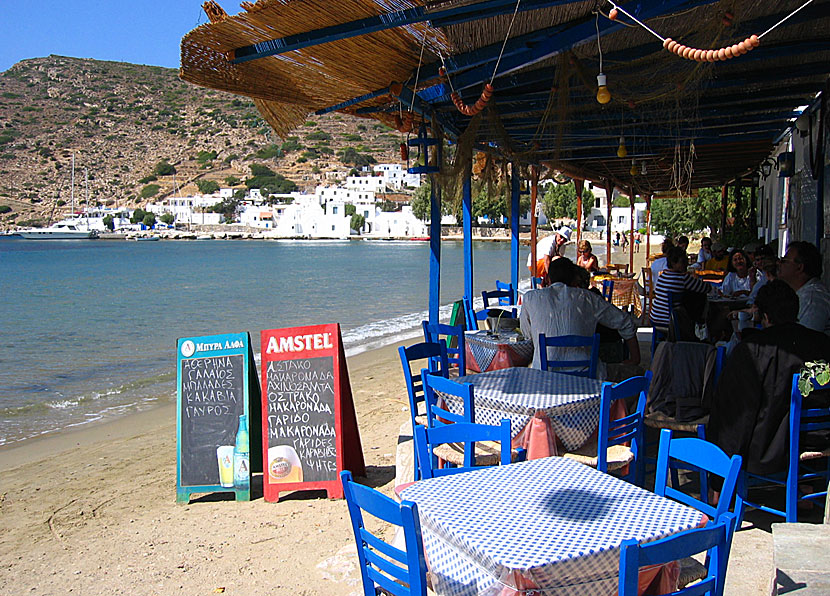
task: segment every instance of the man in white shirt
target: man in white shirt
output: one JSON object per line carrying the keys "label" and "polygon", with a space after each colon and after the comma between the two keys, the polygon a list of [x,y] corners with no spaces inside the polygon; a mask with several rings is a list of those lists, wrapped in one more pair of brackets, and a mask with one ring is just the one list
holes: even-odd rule
{"label": "man in white shirt", "polygon": [[[628,346],[630,357],[622,364],[640,364],[640,350],[636,335],[636,327],[632,317],[604,299],[597,293],[570,285],[575,279],[576,265],[566,257],[552,261],[548,275],[549,287],[524,293],[520,319],[522,334],[533,339],[534,349],[533,368],[541,368],[541,358],[538,340],[540,332],[550,336],[572,335],[591,336],[596,332],[597,323],[617,330]],[[580,358],[572,353],[580,349],[588,355],[589,348],[561,348],[564,358]],[[598,372],[599,378],[605,378],[604,367],[601,363]],[[550,348],[549,355],[555,358],[554,349]]]}
{"label": "man in white shirt", "polygon": [[564,246],[570,239],[572,231],[567,227],[562,227],[557,231],[539,240],[536,247],[536,257],[537,261],[535,271],[532,262],[532,255],[528,255],[527,265],[532,275],[545,278],[552,259],[554,259],[564,256]]}
{"label": "man in white shirt", "polygon": [[805,241],[796,241],[790,243],[784,257],[779,260],[778,271],[778,277],[792,287],[797,293],[799,300],[798,322],[804,326],[830,335],[830,292],[820,280],[823,269],[821,252],[812,244]]}

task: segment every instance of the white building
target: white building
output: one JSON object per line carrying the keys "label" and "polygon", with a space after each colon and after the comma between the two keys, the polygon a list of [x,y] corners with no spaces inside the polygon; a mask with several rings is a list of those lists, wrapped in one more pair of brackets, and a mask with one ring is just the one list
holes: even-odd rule
{"label": "white building", "polygon": [[223,189],[210,195],[198,195],[183,197],[170,197],[162,203],[155,203],[148,205],[147,210],[159,217],[165,213],[170,213],[174,216],[176,224],[218,225],[222,220],[222,214],[209,212],[208,209],[223,200],[222,190],[230,190],[232,195],[232,189]]}
{"label": "white building", "polygon": [[420,188],[422,181],[422,176],[418,174],[409,174],[405,168],[400,164],[376,164],[373,168],[374,173],[381,175],[385,182],[386,188],[399,190],[406,187],[413,188]]}
{"label": "white building", "polygon": [[381,176],[348,176],[346,179],[345,188],[351,190],[367,191],[373,193],[380,193],[386,191],[387,184],[385,178]]}

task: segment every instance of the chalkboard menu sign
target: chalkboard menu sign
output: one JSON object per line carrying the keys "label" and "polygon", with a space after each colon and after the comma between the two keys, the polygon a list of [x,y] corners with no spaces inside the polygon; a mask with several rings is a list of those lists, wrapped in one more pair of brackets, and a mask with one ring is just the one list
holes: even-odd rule
{"label": "chalkboard menu sign", "polygon": [[177,502],[187,502],[193,493],[216,492],[234,492],[237,500],[250,500],[250,479],[252,470],[261,469],[259,430],[260,421],[259,388],[249,335],[245,333],[179,339],[177,349]]}
{"label": "chalkboard menu sign", "polygon": [[338,475],[341,470],[348,469],[359,475],[365,471],[339,324],[262,331],[262,416],[264,479],[264,496],[267,501],[277,501],[281,492],[300,489],[326,489],[330,498],[342,498],[342,488]]}

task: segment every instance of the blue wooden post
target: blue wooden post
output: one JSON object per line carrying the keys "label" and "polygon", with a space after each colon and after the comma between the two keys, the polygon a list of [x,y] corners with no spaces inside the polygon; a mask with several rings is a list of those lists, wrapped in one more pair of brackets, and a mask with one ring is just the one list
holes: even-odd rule
{"label": "blue wooden post", "polygon": [[463,239],[464,261],[464,297],[472,302],[473,296],[473,262],[472,239],[472,219],[471,174],[467,174],[463,183],[462,194],[463,216]]}
{"label": "blue wooden post", "polygon": [[520,200],[520,191],[519,187],[520,181],[520,171],[518,163],[513,161],[511,171],[511,269],[511,281],[513,285],[514,291],[518,292],[519,282],[519,242]]}
{"label": "blue wooden post", "polygon": [[441,244],[441,195],[437,176],[433,176],[431,181],[430,244],[430,277],[429,300],[429,323],[439,323],[440,292],[440,266]]}

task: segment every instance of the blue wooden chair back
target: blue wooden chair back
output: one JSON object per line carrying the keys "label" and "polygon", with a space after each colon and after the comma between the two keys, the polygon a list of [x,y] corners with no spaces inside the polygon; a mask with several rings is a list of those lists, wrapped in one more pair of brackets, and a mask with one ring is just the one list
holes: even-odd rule
{"label": "blue wooden chair back", "polygon": [[[742,463],[741,455],[729,456],[714,444],[699,438],[672,438],[672,431],[664,428],[661,432],[655,476],[655,494],[672,499],[699,510],[714,520],[718,520],[729,511],[735,498],[735,511],[739,516],[743,505],[742,497],[735,493]],[[670,466],[673,460],[691,465],[696,469],[721,477],[723,482],[717,507],[708,504],[708,494],[698,499],[667,484]]]}
{"label": "blue wooden chair back", "polygon": [[[500,456],[499,465],[506,465],[511,463],[512,450],[511,445],[511,424],[509,419],[503,419],[498,426],[494,426],[462,422],[427,428],[420,425],[416,430],[415,440],[418,444],[418,451],[420,459],[419,466],[422,470],[423,479],[469,471],[476,466],[475,455],[475,443],[481,441],[496,441],[500,443]],[[464,447],[463,466],[436,468],[436,459],[433,454],[434,448],[445,443],[463,443]]]}
{"label": "blue wooden chair back", "polygon": [[610,279],[602,280],[602,296],[606,301],[611,302],[612,300],[614,285],[614,280]]}
{"label": "blue wooden chair back", "polygon": [[533,289],[537,289],[542,287],[543,279],[542,277],[531,277],[531,288]]}
{"label": "blue wooden chair back", "polygon": [[[830,430],[830,408],[816,408],[804,409],[802,396],[798,386],[799,374],[794,374],[792,380],[789,419],[789,449],[787,469],[782,480],[781,475],[775,476],[761,475],[744,472],[739,492],[745,497],[745,504],[784,518],[787,523],[798,522],[798,500],[826,500],[827,491],[812,492],[799,495],[799,484],[807,482],[813,483],[818,479],[822,479],[821,485],[826,487],[830,478],[830,462],[826,456],[813,458],[812,463],[824,461],[824,465],[818,467],[807,461],[801,462],[801,455],[804,450],[801,444],[802,433],[808,432]],[[746,499],[746,486],[753,480],[785,486],[785,508],[782,510]],[[810,381],[815,389],[829,389],[830,383],[821,385],[814,377]]]}
{"label": "blue wooden chair back", "polygon": [[467,298],[463,298],[462,301],[464,307],[466,327],[468,331],[474,331],[479,329],[478,322],[486,320],[488,315],[488,309],[486,309],[475,311],[472,305],[472,301]]}
{"label": "blue wooden chair back", "polygon": [[[404,346],[399,347],[399,353],[409,400],[411,424],[414,438],[414,430],[417,425],[416,418],[419,414],[419,404],[425,402],[424,381],[424,370],[430,370],[439,375],[447,376],[449,368],[446,346],[443,342],[421,342],[408,347]],[[417,447],[413,440],[414,457],[415,461],[414,472],[414,480],[418,480],[420,476],[417,463]],[[425,368],[421,368],[424,364],[429,365]],[[426,412],[426,403],[424,408]]]}
{"label": "blue wooden chair back", "polygon": [[[550,337],[540,333],[538,344],[540,350],[541,366],[542,370],[546,370],[591,378],[596,378],[598,362],[598,357],[600,338],[599,334],[588,336],[567,335]],[[579,347],[590,347],[590,358],[581,358],[566,360],[553,360],[548,358],[548,347],[572,348]],[[577,370],[556,370],[564,367]]]}
{"label": "blue wooden chair back", "polygon": [[[504,290],[493,290],[491,291],[483,291],[482,294],[484,308],[484,312],[487,313],[488,309],[494,308],[502,305],[504,301],[512,300],[512,292]],[[511,309],[503,309],[503,312],[499,312],[498,316],[506,318],[517,318],[517,311],[516,307]],[[509,305],[513,303],[509,302],[506,304]]]}
{"label": "blue wooden chair back", "polygon": [[[427,374],[423,381],[428,422],[427,427],[434,427],[449,423],[468,422],[474,422],[474,389],[472,384],[460,383],[438,375]],[[463,405],[463,414],[456,414],[450,411],[446,406],[438,405],[442,396],[454,398],[460,401]]]}
{"label": "blue wooden chair back", "polygon": [[[630,466],[630,470],[625,479],[640,487],[644,486],[646,461],[644,421],[649,383],[650,379],[645,376],[637,376],[616,384],[604,383],[602,387],[600,414],[600,422],[598,432],[598,449],[597,470],[607,473],[607,447],[628,443],[635,457],[635,461]],[[616,420],[611,420],[610,414],[614,400],[636,398],[636,408],[632,413]]]}
{"label": "blue wooden chair back", "polygon": [[517,303],[516,296],[516,291],[512,283],[502,282],[496,279],[496,289],[499,290],[506,291],[510,293],[510,297],[503,297],[499,298],[499,305],[509,305]]}
{"label": "blue wooden chair back", "polygon": [[722,596],[724,588],[732,537],[736,526],[736,516],[732,514],[725,514],[722,520],[702,528],[693,529],[678,533],[656,541],[640,544],[634,538],[623,542],[620,549],[620,574],[618,596],[637,596],[639,568],[643,566],[663,564],[706,551],[709,562],[707,578],[680,590],[671,592],[671,596]]}
{"label": "blue wooden chair back", "polygon": [[726,357],[726,346],[722,345],[717,347],[715,359],[714,376],[714,383],[717,383],[724,366]]}
{"label": "blue wooden chair back", "polygon": [[[431,323],[423,320],[422,325],[424,332],[426,342],[442,342],[446,344],[446,348],[449,364],[458,368],[459,376],[464,376],[466,373],[466,362],[464,329],[461,325],[455,326],[439,323]],[[451,341],[454,337],[455,341]]]}
{"label": "blue wooden chair back", "polygon": [[[379,587],[383,592],[399,596],[423,596],[427,595],[426,582],[426,567],[417,505],[410,501],[397,502],[373,489],[354,482],[350,471],[343,471],[340,476],[356,542],[363,586],[364,596],[376,596]],[[374,517],[403,529],[405,551],[383,540],[367,528],[363,518],[364,511]]]}

